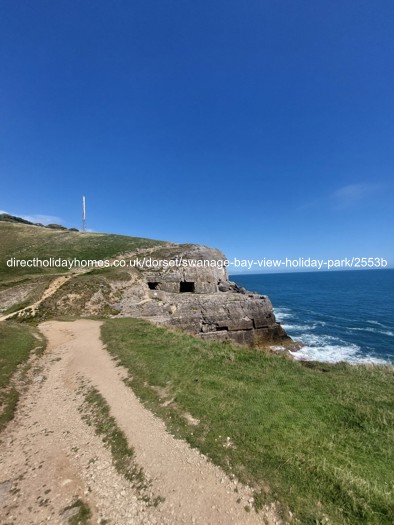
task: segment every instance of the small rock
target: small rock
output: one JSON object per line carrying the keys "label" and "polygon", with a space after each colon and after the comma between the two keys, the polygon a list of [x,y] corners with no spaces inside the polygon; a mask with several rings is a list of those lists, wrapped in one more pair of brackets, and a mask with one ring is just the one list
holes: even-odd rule
{"label": "small rock", "polygon": [[13,485],[12,481],[10,480],[8,480],[1,483],[0,484],[0,501],[2,501],[11,490]]}

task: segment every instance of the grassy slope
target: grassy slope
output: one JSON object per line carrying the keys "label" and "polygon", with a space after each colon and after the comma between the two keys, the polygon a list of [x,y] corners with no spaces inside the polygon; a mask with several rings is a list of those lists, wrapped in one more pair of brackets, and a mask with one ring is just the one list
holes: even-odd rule
{"label": "grassy slope", "polygon": [[[10,223],[0,221],[0,292],[7,290],[8,297],[12,297],[12,288],[20,286],[33,286],[32,290],[25,299],[21,301],[17,300],[5,309],[3,313],[10,313],[30,304],[39,298],[50,281],[57,274],[67,273],[67,268],[9,268],[6,264],[7,260],[12,257],[20,259],[31,259],[36,257],[41,259],[54,258],[72,259],[75,257],[80,260],[100,260],[105,259],[141,248],[148,248],[162,244],[162,241],[117,235],[96,233],[85,233],[46,229],[41,227]],[[108,269],[114,273],[116,269]]]}
{"label": "grassy slope", "polygon": [[[95,233],[86,233],[52,230],[39,227],[0,222],[0,280],[32,274],[48,273],[48,269],[16,268],[7,268],[6,263],[8,258],[13,257],[24,259],[36,257],[41,258],[53,257],[87,259],[103,259],[140,248],[150,247],[158,245],[161,241],[118,235]],[[64,273],[64,269],[52,269],[51,273]]]}
{"label": "grassy slope", "polygon": [[[157,413],[164,418],[171,430],[198,447],[216,462],[262,491],[257,503],[277,499],[294,512],[299,524],[349,524],[390,525],[394,524],[393,483],[394,454],[393,369],[381,367],[356,367],[344,364],[336,365],[301,364],[281,357],[233,347],[228,344],[202,342],[190,336],[173,333],[138,320],[106,320],[101,334],[110,351],[129,369],[132,377],[131,387]],[[197,427],[189,427],[182,415],[185,411],[201,421]],[[164,408],[161,404],[160,391],[175,402]],[[227,436],[235,446],[226,446]]]}
{"label": "grassy slope", "polygon": [[0,402],[1,406],[0,421],[0,430],[12,417],[18,401],[19,395],[17,390],[10,385],[11,378],[16,371],[18,366],[26,362],[32,349],[43,345],[33,336],[34,328],[27,326],[9,322],[5,323],[0,323]]}

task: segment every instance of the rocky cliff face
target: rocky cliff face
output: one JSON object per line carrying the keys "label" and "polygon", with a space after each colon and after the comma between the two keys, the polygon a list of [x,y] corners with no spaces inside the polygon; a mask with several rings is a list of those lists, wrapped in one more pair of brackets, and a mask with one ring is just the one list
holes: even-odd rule
{"label": "rocky cliff face", "polygon": [[282,327],[276,322],[271,303],[267,297],[249,293],[241,294],[231,291],[197,295],[186,293],[176,297],[165,292],[149,292],[150,300],[137,302],[131,300],[126,296],[119,305],[120,309],[120,316],[129,316],[148,319],[160,325],[165,325],[179,328],[205,339],[226,340],[233,340],[239,343],[253,346],[273,342],[278,342],[289,339]]}
{"label": "rocky cliff face", "polygon": [[[232,340],[242,344],[255,345],[286,341],[290,339],[275,318],[270,300],[267,296],[248,292],[229,281],[225,266],[225,256],[218,250],[195,245],[161,248],[150,254],[138,254],[136,260],[141,261],[144,257],[149,266],[139,269],[139,278],[124,289],[121,300],[112,306],[119,310],[119,316],[130,316],[148,319],[160,325],[165,325],[179,328],[205,339]],[[153,261],[162,261],[156,267],[152,269]]]}
{"label": "rocky cliff face", "polygon": [[70,280],[49,299],[40,306],[41,316],[71,314],[88,315],[93,314],[143,318],[157,324],[181,329],[205,339],[230,340],[253,346],[291,342],[284,330],[276,321],[270,300],[267,296],[249,292],[229,281],[225,266],[225,256],[218,250],[196,245],[168,245],[130,253],[119,258],[124,264],[122,270],[113,271],[97,270],[77,276]]}

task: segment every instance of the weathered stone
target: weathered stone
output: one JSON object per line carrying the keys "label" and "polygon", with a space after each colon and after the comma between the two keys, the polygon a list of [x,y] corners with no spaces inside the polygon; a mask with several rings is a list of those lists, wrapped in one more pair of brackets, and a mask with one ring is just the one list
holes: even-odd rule
{"label": "weathered stone", "polygon": [[[169,260],[195,261],[197,267],[183,266],[168,266],[164,269],[141,269],[141,276],[146,285],[147,301],[132,301],[129,292],[120,303],[122,316],[130,316],[147,319],[157,324],[176,327],[205,339],[232,340],[242,344],[255,345],[290,339],[275,318],[270,300],[267,296],[251,293],[228,280],[227,273],[224,264],[225,256],[217,250],[199,246],[189,245],[158,249],[154,254],[156,260]],[[205,261],[205,266],[198,266],[198,261]]]}
{"label": "weathered stone", "polygon": [[2,501],[5,500],[7,496],[11,491],[13,487],[13,483],[11,480],[7,480],[0,483],[0,502],[4,502]]}
{"label": "weathered stone", "polygon": [[[110,280],[98,291],[94,290],[89,299],[81,301],[81,314],[108,314],[109,311],[118,317],[133,317],[145,319],[159,325],[175,327],[205,339],[230,340],[250,346],[291,341],[275,318],[270,300],[267,296],[249,292],[228,280],[225,264],[225,256],[218,250],[196,245],[168,245],[128,255],[140,261],[148,261],[145,267],[140,265],[129,270],[130,279],[119,281]],[[70,301],[65,302],[63,297],[57,301],[59,314],[66,313]]]}

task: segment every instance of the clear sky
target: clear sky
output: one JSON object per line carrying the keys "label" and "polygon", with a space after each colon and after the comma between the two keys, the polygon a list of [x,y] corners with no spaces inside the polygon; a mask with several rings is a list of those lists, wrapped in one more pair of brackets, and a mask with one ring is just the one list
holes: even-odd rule
{"label": "clear sky", "polygon": [[87,226],[93,230],[204,244],[221,248],[229,258],[383,256],[394,262],[394,36],[394,1],[390,1],[219,0],[134,0],[122,1],[2,0],[0,4],[0,209],[10,213],[80,227],[80,195],[87,194]]}

